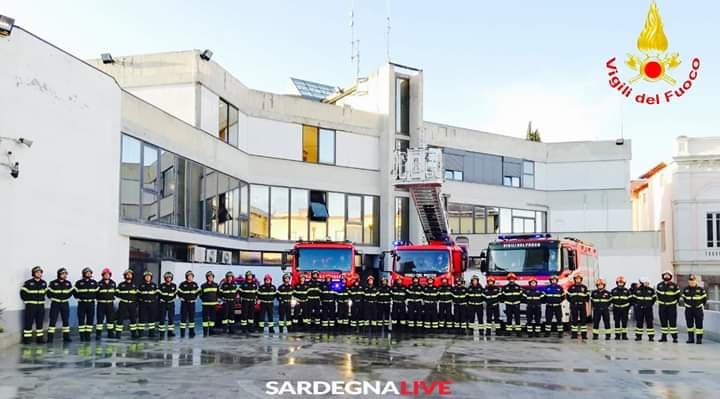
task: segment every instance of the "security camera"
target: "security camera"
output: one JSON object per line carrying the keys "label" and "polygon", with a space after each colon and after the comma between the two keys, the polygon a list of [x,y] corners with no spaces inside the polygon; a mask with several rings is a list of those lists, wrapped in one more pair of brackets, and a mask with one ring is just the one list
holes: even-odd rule
{"label": "security camera", "polygon": [[15,162],[13,166],[12,164],[10,167],[10,173],[12,177],[16,179],[17,178],[19,177],[19,162]]}

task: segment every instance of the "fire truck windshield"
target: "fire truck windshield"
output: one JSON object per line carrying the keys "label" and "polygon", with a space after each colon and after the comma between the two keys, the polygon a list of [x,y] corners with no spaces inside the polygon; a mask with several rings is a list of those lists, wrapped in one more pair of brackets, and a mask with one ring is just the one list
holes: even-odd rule
{"label": "fire truck windshield", "polygon": [[435,274],[448,272],[449,262],[449,252],[445,250],[396,250],[399,257],[395,272],[402,274]]}
{"label": "fire truck windshield", "polygon": [[535,243],[499,243],[495,244],[491,244],[489,252],[488,272],[492,274],[500,274],[512,272],[518,274],[541,275],[555,273],[558,271],[558,248],[557,244]]}
{"label": "fire truck windshield", "polygon": [[297,255],[298,270],[308,272],[316,270],[319,271],[328,271],[347,272],[351,270],[352,260],[351,253],[351,249],[341,248],[300,248]]}

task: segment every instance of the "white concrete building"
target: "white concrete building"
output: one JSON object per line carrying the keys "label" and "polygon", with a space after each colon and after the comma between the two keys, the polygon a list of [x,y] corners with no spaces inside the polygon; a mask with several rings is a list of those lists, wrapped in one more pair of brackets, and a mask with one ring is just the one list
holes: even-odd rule
{"label": "white concrete building", "polygon": [[709,294],[709,308],[720,311],[720,137],[709,137],[699,138],[682,136],[677,138],[675,154],[669,163],[662,162],[633,182],[632,198],[633,204],[633,229],[638,230],[656,230],[660,232],[661,241],[660,252],[663,269],[674,270],[681,284],[685,285],[690,274],[695,274],[701,277]]}
{"label": "white concrete building", "polygon": [[[424,144],[443,148],[451,233],[469,237],[474,257],[499,233],[526,232],[566,232],[598,242],[602,259],[605,244],[611,268],[621,268],[628,256],[641,256],[640,263],[656,264],[657,233],[637,234],[637,241],[622,239],[633,226],[629,188],[631,141],[543,143],[424,121],[423,116],[423,71],[390,63],[341,91],[331,92],[327,86],[295,79],[296,94],[276,94],[249,89],[214,61],[203,59],[199,50],[113,58],[113,63],[80,60],[16,25],[10,36],[0,38],[0,136],[33,139],[32,148],[3,138],[0,149],[21,165],[17,180],[3,169],[0,174],[0,258],[9,286],[19,286],[33,265],[44,265],[48,281],[54,278],[56,268],[66,266],[74,280],[82,267],[111,267],[117,277],[124,268],[183,271],[187,268],[267,272],[279,277],[282,254],[298,239],[352,239],[365,254],[381,254],[396,239],[422,241],[418,220],[406,192],[394,188],[390,173],[394,149]],[[21,303],[14,289],[0,291],[0,302],[6,309],[4,324],[12,330]],[[190,244],[217,250],[217,261],[191,264]],[[327,222],[313,221],[313,202],[328,211]]]}

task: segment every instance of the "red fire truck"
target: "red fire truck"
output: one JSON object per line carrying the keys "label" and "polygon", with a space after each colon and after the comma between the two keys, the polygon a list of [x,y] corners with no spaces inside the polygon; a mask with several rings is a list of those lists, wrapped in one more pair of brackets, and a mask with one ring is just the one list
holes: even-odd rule
{"label": "red fire truck", "polygon": [[432,241],[428,244],[414,245],[402,242],[396,242],[393,254],[393,267],[391,273],[391,279],[408,287],[412,282],[413,277],[419,277],[421,285],[425,285],[428,277],[433,277],[435,280],[434,285],[439,286],[443,278],[447,278],[452,285],[456,279],[461,277],[466,268],[467,262],[467,252],[465,248],[456,244],[451,240],[445,241]]}
{"label": "red fire truck", "polygon": [[319,271],[321,280],[329,276],[332,280],[332,284],[339,284],[341,276],[345,278],[346,284],[350,285],[359,277],[360,255],[355,249],[353,244],[348,241],[341,242],[327,241],[298,241],[290,252],[291,260],[291,272],[293,284],[298,284],[301,274],[310,280],[312,271]]}

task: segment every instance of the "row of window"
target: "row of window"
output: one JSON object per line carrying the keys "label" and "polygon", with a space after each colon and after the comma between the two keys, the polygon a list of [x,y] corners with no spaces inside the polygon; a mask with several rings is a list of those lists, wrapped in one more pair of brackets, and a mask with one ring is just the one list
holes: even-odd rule
{"label": "row of window", "polygon": [[242,181],[127,135],[122,135],[120,215],[122,219],[170,225],[213,232],[234,237],[282,240],[316,239],[351,240],[352,242],[379,245],[379,198],[373,196],[328,192],[285,187],[248,184]]}
{"label": "row of window", "polygon": [[450,203],[447,206],[449,226],[452,234],[487,234],[510,233],[530,233],[546,231],[546,211],[537,211],[462,204]]}
{"label": "row of window", "polygon": [[720,212],[710,212],[706,214],[706,230],[707,248],[720,248]]}
{"label": "row of window", "polygon": [[445,148],[443,156],[444,162],[444,176],[446,180],[461,181],[484,184],[501,185],[512,187],[535,188],[535,165],[533,161],[495,155],[472,152]]}

